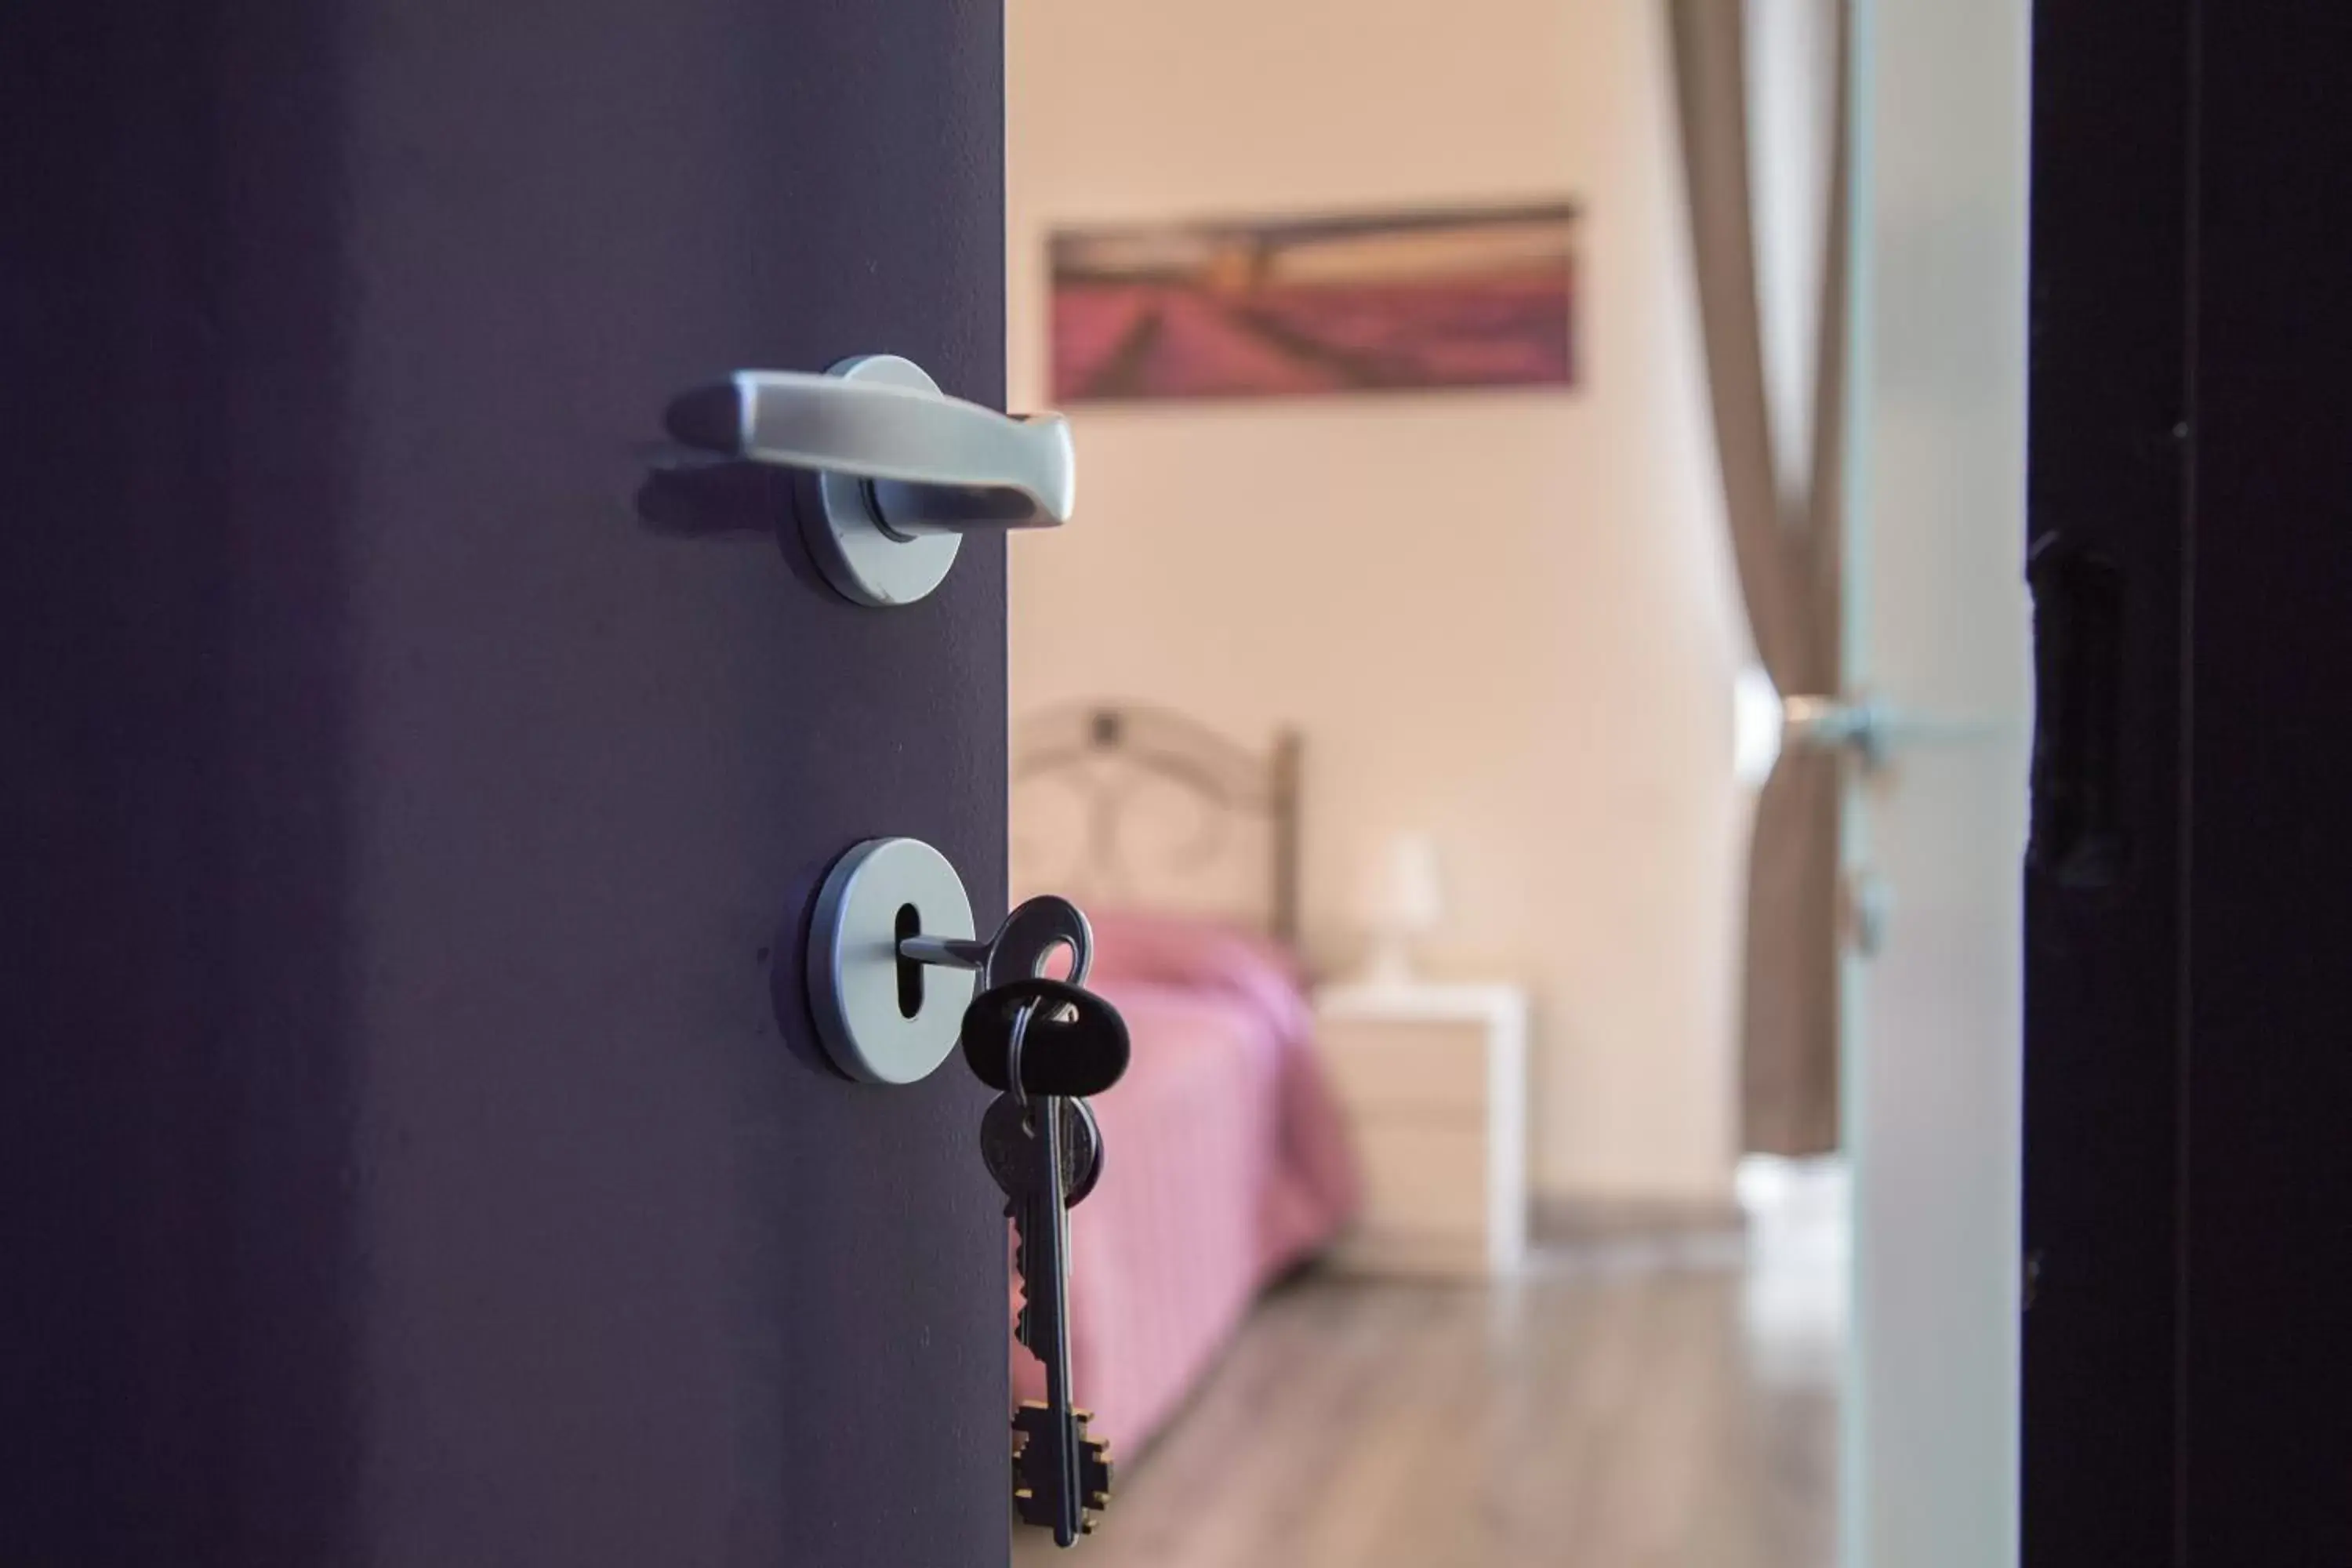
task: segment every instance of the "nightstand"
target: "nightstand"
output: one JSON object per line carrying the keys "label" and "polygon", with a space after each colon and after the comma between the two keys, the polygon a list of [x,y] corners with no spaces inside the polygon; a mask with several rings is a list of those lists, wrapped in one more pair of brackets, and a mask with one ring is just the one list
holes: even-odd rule
{"label": "nightstand", "polygon": [[1334,1252],[1339,1266],[1365,1272],[1479,1276],[1510,1272],[1525,1257],[1527,1230],[1528,1004],[1524,991],[1510,985],[1414,984],[1331,986],[1316,995],[1317,1049],[1348,1121],[1365,1179],[1365,1211]]}

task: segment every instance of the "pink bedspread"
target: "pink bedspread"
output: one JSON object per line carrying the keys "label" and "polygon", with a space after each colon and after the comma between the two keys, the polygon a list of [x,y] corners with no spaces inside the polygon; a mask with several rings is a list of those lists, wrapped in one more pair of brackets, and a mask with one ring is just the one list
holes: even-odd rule
{"label": "pink bedspread", "polygon": [[[1286,963],[1261,942],[1216,928],[1145,917],[1098,918],[1094,987],[1123,1011],[1133,1040],[1132,1064],[1122,1081],[1093,1102],[1106,1142],[1106,1166],[1097,1189],[1072,1215],[1071,1338],[1076,1402],[1096,1413],[1090,1430],[1131,1457],[1204,1373],[1267,1279],[1329,1238],[1355,1208],[1360,1186],[1341,1122],[1308,1050],[1311,1014]],[[1017,1348],[1013,1360],[1016,1397],[1042,1398],[1042,1369]]]}

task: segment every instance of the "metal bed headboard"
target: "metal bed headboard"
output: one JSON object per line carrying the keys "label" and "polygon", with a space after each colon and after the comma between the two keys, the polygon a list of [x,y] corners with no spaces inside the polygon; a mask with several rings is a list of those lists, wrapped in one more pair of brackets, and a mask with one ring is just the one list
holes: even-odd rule
{"label": "metal bed headboard", "polygon": [[1088,702],[1051,708],[1016,722],[1012,738],[1013,855],[1017,890],[1048,888],[1109,904],[1129,901],[1241,919],[1295,947],[1300,930],[1300,734],[1285,729],[1267,750],[1252,749],[1173,711],[1144,705]]}

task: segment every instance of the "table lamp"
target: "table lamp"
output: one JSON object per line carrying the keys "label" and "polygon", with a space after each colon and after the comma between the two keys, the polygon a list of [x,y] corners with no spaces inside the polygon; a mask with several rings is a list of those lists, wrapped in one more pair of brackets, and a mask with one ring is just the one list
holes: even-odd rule
{"label": "table lamp", "polygon": [[1366,889],[1365,924],[1371,938],[1361,979],[1366,984],[1392,986],[1412,984],[1416,978],[1412,960],[1413,943],[1441,923],[1444,901],[1435,840],[1423,832],[1397,834],[1376,864]]}

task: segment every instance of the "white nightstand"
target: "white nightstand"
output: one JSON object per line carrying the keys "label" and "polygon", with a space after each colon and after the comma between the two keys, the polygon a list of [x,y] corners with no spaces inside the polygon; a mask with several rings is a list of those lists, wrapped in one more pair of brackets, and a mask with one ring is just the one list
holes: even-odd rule
{"label": "white nightstand", "polygon": [[1476,1276],[1512,1271],[1526,1254],[1528,998],[1510,985],[1412,984],[1328,987],[1317,994],[1318,1049],[1350,1127],[1366,1181],[1365,1213],[1335,1250],[1335,1262],[1363,1271]]}

